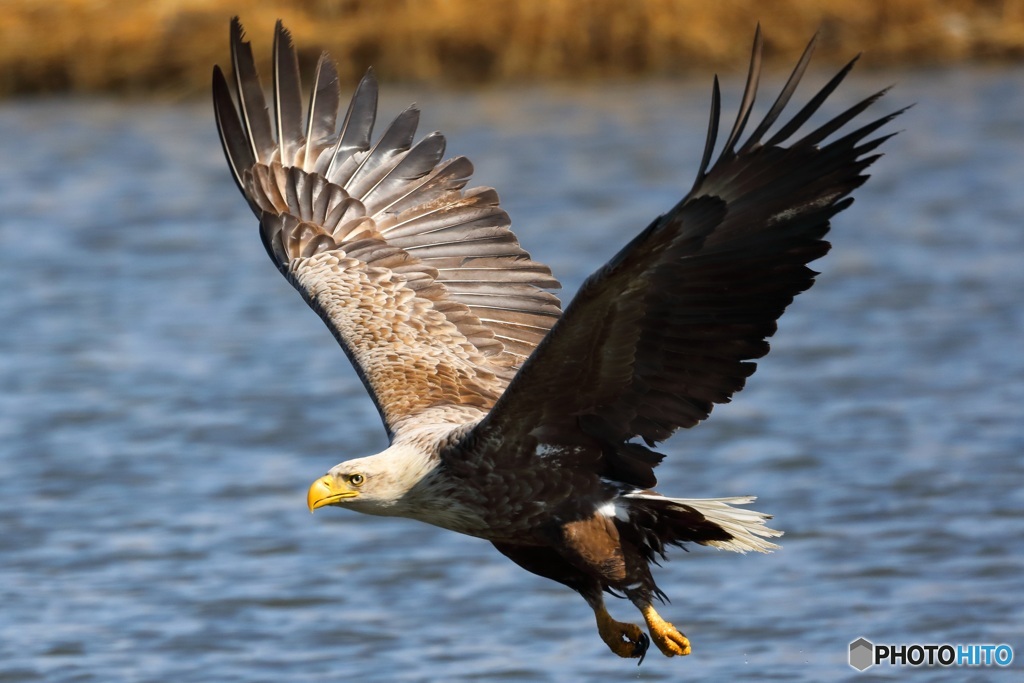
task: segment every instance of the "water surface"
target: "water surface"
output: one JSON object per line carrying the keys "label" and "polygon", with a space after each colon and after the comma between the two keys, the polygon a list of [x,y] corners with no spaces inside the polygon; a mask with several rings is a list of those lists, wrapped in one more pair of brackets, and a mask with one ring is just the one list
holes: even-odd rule
{"label": "water surface", "polygon": [[[567,589],[519,570],[483,542],[411,522],[366,517],[329,508],[311,517],[303,506],[306,485],[336,462],[386,446],[376,412],[330,334],[266,259],[253,220],[224,166],[209,106],[68,100],[6,102],[0,110],[0,681],[507,681],[832,680],[859,677],[845,664],[848,642],[1008,642],[1018,651],[1014,671],[978,671],[985,679],[1018,677],[1024,650],[1020,597],[1024,592],[1024,191],[1024,71],[959,69],[860,75],[845,88],[832,111],[893,80],[900,83],[879,111],[916,101],[853,207],[835,220],[833,253],[817,263],[819,282],[787,311],[769,354],[745,390],[706,423],[665,443],[660,490],[689,497],[753,494],[786,533],[781,553],[744,557],[704,548],[681,552],[655,575],[674,602],[662,611],[692,638],[694,655],[670,661],[653,652],[641,668],[612,656],[597,636],[587,605]],[[709,88],[704,81],[459,93],[385,90],[383,120],[414,99],[424,107],[424,130],[444,129],[452,152],[474,158],[479,183],[498,187],[523,244],[563,280],[567,298],[587,275],[691,185],[703,141]],[[631,605],[616,601],[614,614],[635,620]],[[966,672],[932,672],[928,677],[962,681]],[[732,77],[728,111],[740,85]]]}

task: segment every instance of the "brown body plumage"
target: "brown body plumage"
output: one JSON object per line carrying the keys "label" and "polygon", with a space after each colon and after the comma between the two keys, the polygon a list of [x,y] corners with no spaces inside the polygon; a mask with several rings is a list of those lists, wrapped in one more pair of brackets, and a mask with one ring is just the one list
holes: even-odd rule
{"label": "brown body plumage", "polygon": [[516,240],[493,189],[464,189],[473,167],[462,157],[443,162],[444,138],[436,132],[413,144],[419,111],[407,108],[373,143],[378,87],[371,71],[364,77],[341,121],[338,77],[327,55],[321,58],[305,120],[297,62],[289,34],[278,23],[274,49],[274,113],[271,119],[248,44],[236,19],[230,27],[238,110],[221,69],[214,69],[214,103],[223,146],[236,181],[259,220],[264,245],[274,262],[329,326],[371,392],[392,442],[381,454],[343,462],[310,486],[309,508],[335,504],[368,513],[408,517],[486,539],[520,566],[578,590],[594,609],[601,637],[619,656],[643,658],[650,640],[638,626],[613,621],[603,606],[603,591],[626,596],[641,610],[655,644],[667,655],[689,653],[688,640],[654,611],[651,601],[662,596],[649,567],[671,545],[694,543],[743,552],[772,550],[766,515],[736,507],[754,499],[671,499],[654,492],[654,468],[663,457],[649,448],[682,427],[691,427],[744,386],[787,304],[814,281],[807,263],[825,254],[830,217],[847,206],[885,136],[867,139],[895,113],[825,142],[875,101],[880,92],[799,138],[796,134],[852,67],[852,62],[767,140],[810,60],[811,43],[775,103],[749,136],[741,141],[752,108],[760,66],[759,31],[740,112],[718,158],[712,162],[720,118],[716,79],[706,150],[693,189],[586,281],[564,314],[551,290],[559,286],[546,266],[532,261]]}

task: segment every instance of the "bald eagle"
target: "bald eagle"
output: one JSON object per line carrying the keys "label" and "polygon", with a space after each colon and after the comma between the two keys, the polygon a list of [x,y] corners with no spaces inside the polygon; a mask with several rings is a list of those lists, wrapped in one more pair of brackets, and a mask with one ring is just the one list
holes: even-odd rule
{"label": "bald eagle", "polygon": [[[600,637],[617,656],[642,659],[651,641],[667,656],[689,654],[689,640],[656,612],[652,601],[665,598],[649,568],[669,547],[692,543],[739,552],[773,550],[780,532],[765,526],[770,516],[741,507],[755,498],[675,499],[656,492],[654,469],[664,457],[652,448],[678,429],[693,427],[744,386],[786,306],[813,283],[816,273],[805,265],[827,253],[829,218],[847,207],[886,135],[870,137],[900,111],[838,133],[885,93],[874,94],[809,132],[800,131],[852,68],[854,59],[769,137],[810,62],[813,39],[766,115],[744,139],[759,79],[763,41],[758,27],[743,99],[721,151],[715,159],[721,95],[715,78],[705,150],[692,189],[587,279],[564,312],[552,290],[560,286],[549,270],[520,247],[493,188],[466,188],[473,169],[464,156],[444,160],[445,138],[436,131],[413,143],[420,111],[409,106],[374,140],[378,87],[372,69],[361,79],[342,117],[338,71],[326,53],[319,60],[305,117],[296,52],[289,33],[277,22],[273,52],[273,117],[237,17],[229,26],[235,96],[219,66],[213,71],[213,99],[220,138],[234,179],[259,221],[261,240],[275,265],[327,324],[370,392],[391,442],[384,452],[341,462],[310,485],[308,507],[338,506],[369,514],[406,517],[490,541],[500,552],[530,572],[555,580],[580,593],[594,611]],[[649,632],[609,616],[603,593],[627,597],[641,612]]]}

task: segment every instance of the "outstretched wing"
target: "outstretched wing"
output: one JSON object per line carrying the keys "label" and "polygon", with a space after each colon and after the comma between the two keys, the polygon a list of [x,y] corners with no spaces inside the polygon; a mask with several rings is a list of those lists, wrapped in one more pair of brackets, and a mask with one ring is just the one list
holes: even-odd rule
{"label": "outstretched wing", "polygon": [[[765,355],[778,318],[797,294],[811,286],[816,273],[805,265],[828,252],[829,218],[851,204],[850,192],[867,180],[864,171],[879,155],[873,152],[888,136],[868,137],[900,112],[876,120],[823,144],[885,93],[873,95],[800,138],[797,133],[854,66],[852,61],[771,137],[765,137],[786,106],[809,62],[813,39],[771,109],[741,145],[740,141],[753,105],[760,70],[762,42],[758,28],[745,92],[737,118],[714,165],[708,171],[718,133],[720,102],[717,78],[714,85],[710,125],[704,154],[693,190],[677,205],[656,220],[583,284],[563,315],[487,417],[470,435],[480,456],[501,460],[501,453],[558,457],[560,466],[595,471],[602,476],[644,488],[655,485],[653,470],[662,457],[630,439],[642,438],[649,446],[708,417],[714,404],[728,402],[755,370],[754,360]],[[600,442],[603,453],[595,461],[592,450],[571,445]],[[451,457],[465,457],[469,449],[456,449]]]}
{"label": "outstretched wing", "polygon": [[377,84],[372,71],[362,79],[339,126],[340,98],[336,67],[326,55],[321,55],[305,121],[296,54],[289,33],[277,22],[273,58],[274,118],[270,116],[249,43],[237,18],[231,21],[231,45],[238,110],[220,67],[213,69],[213,97],[218,128],[233,177],[260,221],[261,238],[274,263],[325,321],[350,358],[373,397],[390,435],[408,420],[462,422],[480,418],[492,406],[518,368],[560,315],[559,300],[546,289],[559,287],[547,267],[530,259],[509,228],[510,222],[492,188],[464,190],[473,165],[464,156],[442,162],[446,140],[436,131],[413,145],[420,112],[413,106],[401,113],[375,143],[370,141],[377,110]]}

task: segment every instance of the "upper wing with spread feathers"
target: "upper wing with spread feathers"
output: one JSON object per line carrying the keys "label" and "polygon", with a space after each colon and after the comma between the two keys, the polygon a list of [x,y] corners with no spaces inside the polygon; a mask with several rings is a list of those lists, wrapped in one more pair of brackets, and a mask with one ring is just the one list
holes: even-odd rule
{"label": "upper wing with spread feathers", "polygon": [[362,79],[343,117],[336,69],[326,54],[320,58],[305,118],[296,54],[289,33],[277,22],[273,59],[274,117],[270,116],[250,46],[236,17],[231,23],[231,45],[237,106],[222,70],[214,67],[213,94],[218,130],[233,176],[260,221],[262,241],[275,264],[322,317],[350,357],[370,391],[391,434],[405,421],[431,411],[430,421],[464,421],[480,418],[501,394],[511,377],[560,315],[559,300],[546,289],[559,287],[546,265],[532,261],[518,243],[493,189],[464,189],[473,167],[463,156],[442,162],[446,140],[435,132],[412,144],[420,113],[414,106],[401,113],[374,143],[371,138],[377,110],[377,83],[371,71]]}
{"label": "upper wing with spread feathers", "polygon": [[[827,253],[829,218],[851,204],[850,192],[867,180],[864,171],[879,155],[873,152],[889,136],[869,137],[898,113],[880,118],[823,144],[825,140],[868,108],[882,93],[867,98],[811,132],[797,133],[853,66],[851,62],[771,137],[766,137],[790,99],[810,59],[813,40],[771,108],[749,136],[740,143],[754,100],[760,67],[761,39],[758,29],[744,97],[735,122],[716,161],[710,166],[718,133],[720,101],[716,78],[706,148],[694,187],[680,203],[660,217],[585,282],[547,338],[527,362],[487,418],[469,436],[484,457],[502,458],[489,444],[502,444],[501,453],[542,454],[560,459],[559,466],[596,470],[602,476],[645,488],[655,484],[653,469],[662,457],[629,440],[640,437],[650,445],[708,417],[714,404],[728,402],[756,369],[753,360],[765,355],[778,318],[797,294],[811,286],[816,273],[805,265]],[[571,445],[599,442],[604,453],[595,461],[592,450]]]}

